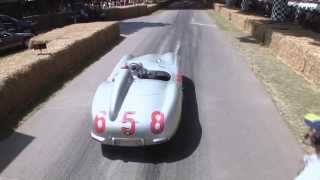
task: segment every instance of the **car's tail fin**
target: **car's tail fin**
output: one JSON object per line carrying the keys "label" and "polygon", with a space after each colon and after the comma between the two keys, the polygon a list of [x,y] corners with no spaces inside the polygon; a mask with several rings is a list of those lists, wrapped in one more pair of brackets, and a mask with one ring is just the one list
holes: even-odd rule
{"label": "car's tail fin", "polygon": [[132,55],[126,55],[122,57],[117,64],[112,72],[108,78],[108,81],[112,81],[112,80],[118,71],[122,66],[126,65],[126,62],[131,59],[135,57]]}

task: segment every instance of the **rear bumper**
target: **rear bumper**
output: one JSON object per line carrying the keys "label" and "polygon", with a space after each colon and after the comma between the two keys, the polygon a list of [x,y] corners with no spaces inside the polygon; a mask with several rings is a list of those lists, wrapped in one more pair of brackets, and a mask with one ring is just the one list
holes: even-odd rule
{"label": "rear bumper", "polygon": [[126,138],[114,137],[110,137],[108,138],[99,136],[92,132],[91,133],[91,137],[102,144],[110,145],[115,146],[125,146],[132,147],[145,146],[152,145],[161,144],[170,140],[170,137],[144,138],[130,137]]}

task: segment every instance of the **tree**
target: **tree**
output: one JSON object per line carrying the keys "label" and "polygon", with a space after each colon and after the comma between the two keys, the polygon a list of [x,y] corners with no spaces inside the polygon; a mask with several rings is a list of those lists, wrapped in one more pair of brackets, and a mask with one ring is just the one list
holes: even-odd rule
{"label": "tree", "polygon": [[271,20],[277,22],[282,22],[286,21],[288,13],[288,0],[273,0],[273,5],[271,17]]}

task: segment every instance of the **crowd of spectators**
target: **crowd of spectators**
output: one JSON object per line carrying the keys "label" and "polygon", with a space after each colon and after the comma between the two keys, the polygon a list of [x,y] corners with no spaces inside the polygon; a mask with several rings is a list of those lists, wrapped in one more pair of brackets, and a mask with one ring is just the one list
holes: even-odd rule
{"label": "crowd of spectators", "polygon": [[87,0],[83,2],[86,4],[86,5],[91,7],[104,9],[112,7],[119,6],[134,5],[143,3],[147,3],[147,1],[143,0]]}
{"label": "crowd of spectators", "polygon": [[79,8],[79,6],[85,6],[91,8],[100,9],[104,9],[112,7],[119,6],[135,5],[137,4],[153,2],[155,0],[49,0],[51,1],[45,0],[17,0],[4,3],[0,0],[0,14],[4,14],[12,16],[18,18],[40,14],[44,14],[58,12],[63,12],[72,11]]}
{"label": "crowd of spectators", "polygon": [[[287,8],[281,11],[286,14],[286,21],[293,22],[301,25],[307,28],[309,28],[317,32],[320,32],[320,0],[282,0],[287,2]],[[243,12],[253,12],[259,15],[270,17],[272,16],[272,11],[274,4],[275,0],[225,0],[227,6],[240,8]]]}

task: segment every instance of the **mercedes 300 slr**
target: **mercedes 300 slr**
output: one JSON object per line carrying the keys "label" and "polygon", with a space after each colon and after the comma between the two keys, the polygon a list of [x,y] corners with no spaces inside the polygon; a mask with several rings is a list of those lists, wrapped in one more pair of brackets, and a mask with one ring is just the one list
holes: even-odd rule
{"label": "mercedes 300 slr", "polygon": [[179,71],[177,57],[172,53],[164,54],[150,54],[138,57],[128,56],[123,57],[116,66],[111,74],[98,88],[94,96],[92,107],[92,129],[91,134],[92,138],[104,144],[116,146],[141,146],[159,144],[168,141],[175,133],[179,125],[181,112],[183,95],[182,90],[182,77]]}

